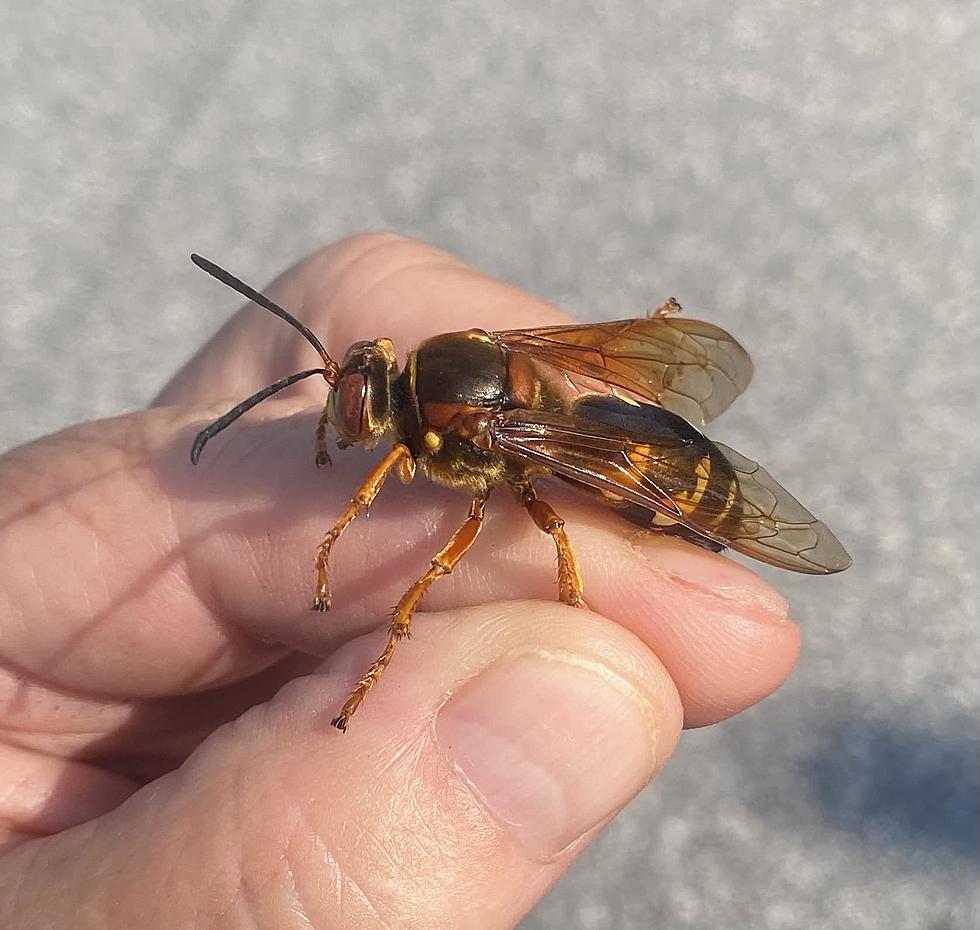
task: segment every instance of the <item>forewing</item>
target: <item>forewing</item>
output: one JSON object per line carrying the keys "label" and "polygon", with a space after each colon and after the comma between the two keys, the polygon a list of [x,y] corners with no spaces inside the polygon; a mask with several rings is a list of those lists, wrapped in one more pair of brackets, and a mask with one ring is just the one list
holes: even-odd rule
{"label": "forewing", "polygon": [[544,467],[558,475],[576,481],[618,500],[625,500],[679,519],[683,513],[665,490],[629,460],[631,444],[614,431],[609,431],[600,424],[580,423],[573,418],[562,414],[523,410],[514,412],[489,427],[496,450]]}
{"label": "forewing", "polygon": [[490,426],[496,448],[598,491],[612,501],[625,501],[664,515],[711,540],[778,567],[811,574],[827,574],[845,569],[851,560],[833,534],[757,464],[726,447],[708,440],[688,442],[672,437],[644,437],[636,439],[600,424],[582,423],[567,415],[521,410]]}
{"label": "forewing", "polygon": [[697,427],[719,415],[749,384],[753,366],[747,353],[731,335],[711,323],[671,316],[657,316],[649,318],[502,331],[493,334],[500,343],[515,351],[523,352],[560,370],[594,379],[619,388],[640,400],[652,402],[679,415]]}

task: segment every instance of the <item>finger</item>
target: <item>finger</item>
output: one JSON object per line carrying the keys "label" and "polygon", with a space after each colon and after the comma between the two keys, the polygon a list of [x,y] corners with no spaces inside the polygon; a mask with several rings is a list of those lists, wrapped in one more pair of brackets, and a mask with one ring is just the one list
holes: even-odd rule
{"label": "finger", "polygon": [[83,823],[116,807],[135,790],[136,785],[125,778],[81,763],[31,751],[0,743],[0,852],[27,838],[57,833],[77,824]]}
{"label": "finger", "polygon": [[679,733],[682,712],[670,679],[652,654],[625,630],[594,615],[553,605],[511,603],[434,615],[401,650],[344,737],[328,726],[330,714],[379,646],[374,636],[351,643],[334,656],[320,674],[302,678],[207,741],[176,777],[164,778],[108,815],[57,836],[27,843],[0,860],[0,886],[18,889],[0,902],[0,925],[12,929],[41,926],[170,928],[175,926],[274,927],[327,926],[350,930],[380,926],[498,928],[512,927],[613,815],[650,779],[670,755]]}
{"label": "finger", "polygon": [[[196,470],[185,454],[198,415],[169,408],[77,428],[19,450],[0,461],[0,558],[8,567],[2,580],[4,599],[1,682],[15,697],[28,681],[45,687],[28,702],[32,726],[63,746],[65,721],[106,751],[105,737],[135,713],[132,700],[197,692],[243,678],[281,660],[285,650],[326,654],[341,642],[382,622],[409,581],[421,573],[464,516],[465,500],[447,490],[386,486],[371,515],[357,520],[335,551],[336,607],[328,615],[310,613],[311,552],[324,529],[324,514],[337,513],[366,467],[365,456],[352,452],[327,476],[311,467],[303,440],[313,426],[311,415],[282,417],[282,406],[270,405],[250,425],[218,438],[212,455]],[[725,559],[692,546],[654,540],[631,541],[633,530],[600,507],[562,504],[581,561],[590,605],[628,626],[666,661],[688,706],[690,726],[725,717],[760,698],[784,678],[796,657],[799,633],[785,617],[785,603],[754,575]],[[506,494],[492,498],[486,531],[456,572],[432,591],[432,607],[517,597],[554,598],[554,549]],[[11,739],[23,739],[22,702],[9,701],[6,725]],[[64,692],[91,697],[91,708],[65,716]]]}
{"label": "finger", "polygon": [[[478,273],[456,257],[429,245],[386,232],[353,236],[315,252],[281,276],[263,291],[318,334],[338,362],[348,346],[358,340],[391,337],[400,356],[427,336],[476,326],[495,329],[568,322],[571,318],[549,304],[499,280]],[[245,396],[286,374],[308,368],[317,361],[313,350],[296,331],[253,304],[246,304],[174,377],[155,400],[155,405],[209,403],[221,398]],[[291,388],[295,395],[323,401],[323,384],[316,380]],[[211,280],[209,293],[214,303],[236,298]]]}

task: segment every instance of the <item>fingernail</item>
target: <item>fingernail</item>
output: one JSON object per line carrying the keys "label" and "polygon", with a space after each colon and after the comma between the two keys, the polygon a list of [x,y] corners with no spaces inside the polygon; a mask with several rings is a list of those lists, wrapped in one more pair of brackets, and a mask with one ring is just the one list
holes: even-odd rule
{"label": "fingernail", "polygon": [[534,652],[496,662],[466,684],[441,708],[435,729],[448,756],[497,819],[507,825],[532,858],[551,858],[621,808],[652,776],[656,768],[654,711],[652,705],[632,684],[607,667],[591,659],[570,654]]}

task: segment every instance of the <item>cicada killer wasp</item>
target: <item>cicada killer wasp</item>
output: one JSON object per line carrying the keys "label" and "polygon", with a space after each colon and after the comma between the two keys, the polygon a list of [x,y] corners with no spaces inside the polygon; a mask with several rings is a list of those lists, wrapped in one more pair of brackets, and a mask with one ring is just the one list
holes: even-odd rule
{"label": "cicada killer wasp", "polygon": [[677,316],[680,306],[672,298],[646,318],[491,332],[475,329],[432,336],[410,351],[400,370],[389,338],[354,343],[338,365],[311,331],[276,303],[209,261],[194,254],[197,266],[296,328],[319,353],[323,365],[281,379],[241,403],[196,435],[190,458],[196,464],[207,441],[262,400],[304,378],[321,375],[330,387],[315,433],[315,462],[328,464],[327,429],[333,426],[340,449],[359,443],[371,447],[390,434],[394,441],[316,549],[314,610],[328,610],[331,600],[328,564],[332,546],[359,513],[371,504],[392,472],[408,483],[419,467],[429,480],[464,491],[472,498],[468,517],[395,606],[385,648],[351,692],[332,724],[342,731],[389,663],[398,642],[408,635],[413,614],[431,583],[452,571],[477,539],[491,489],[506,484],[538,528],[552,537],[557,553],[559,599],[572,606],[585,606],[580,569],[562,519],[536,492],[541,476],[554,476],[591,495],[632,522],[716,550],[728,548],[783,569],[824,575],[846,569],[851,560],[837,538],[758,464],[702,434],[701,427],[726,409],[746,387],[753,371],[749,356],[733,337],[713,324]]}

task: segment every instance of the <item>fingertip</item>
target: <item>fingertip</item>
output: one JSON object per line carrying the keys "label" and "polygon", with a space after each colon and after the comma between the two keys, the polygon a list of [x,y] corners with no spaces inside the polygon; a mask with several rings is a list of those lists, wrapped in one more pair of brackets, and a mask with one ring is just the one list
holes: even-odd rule
{"label": "fingertip", "polygon": [[620,614],[626,626],[657,652],[676,683],[684,705],[684,726],[690,728],[710,725],[737,714],[772,694],[789,676],[799,656],[801,637],[799,626],[789,617],[787,601],[756,573],[727,556],[702,549],[685,542],[660,538],[643,538],[633,545],[643,570],[623,577]]}

